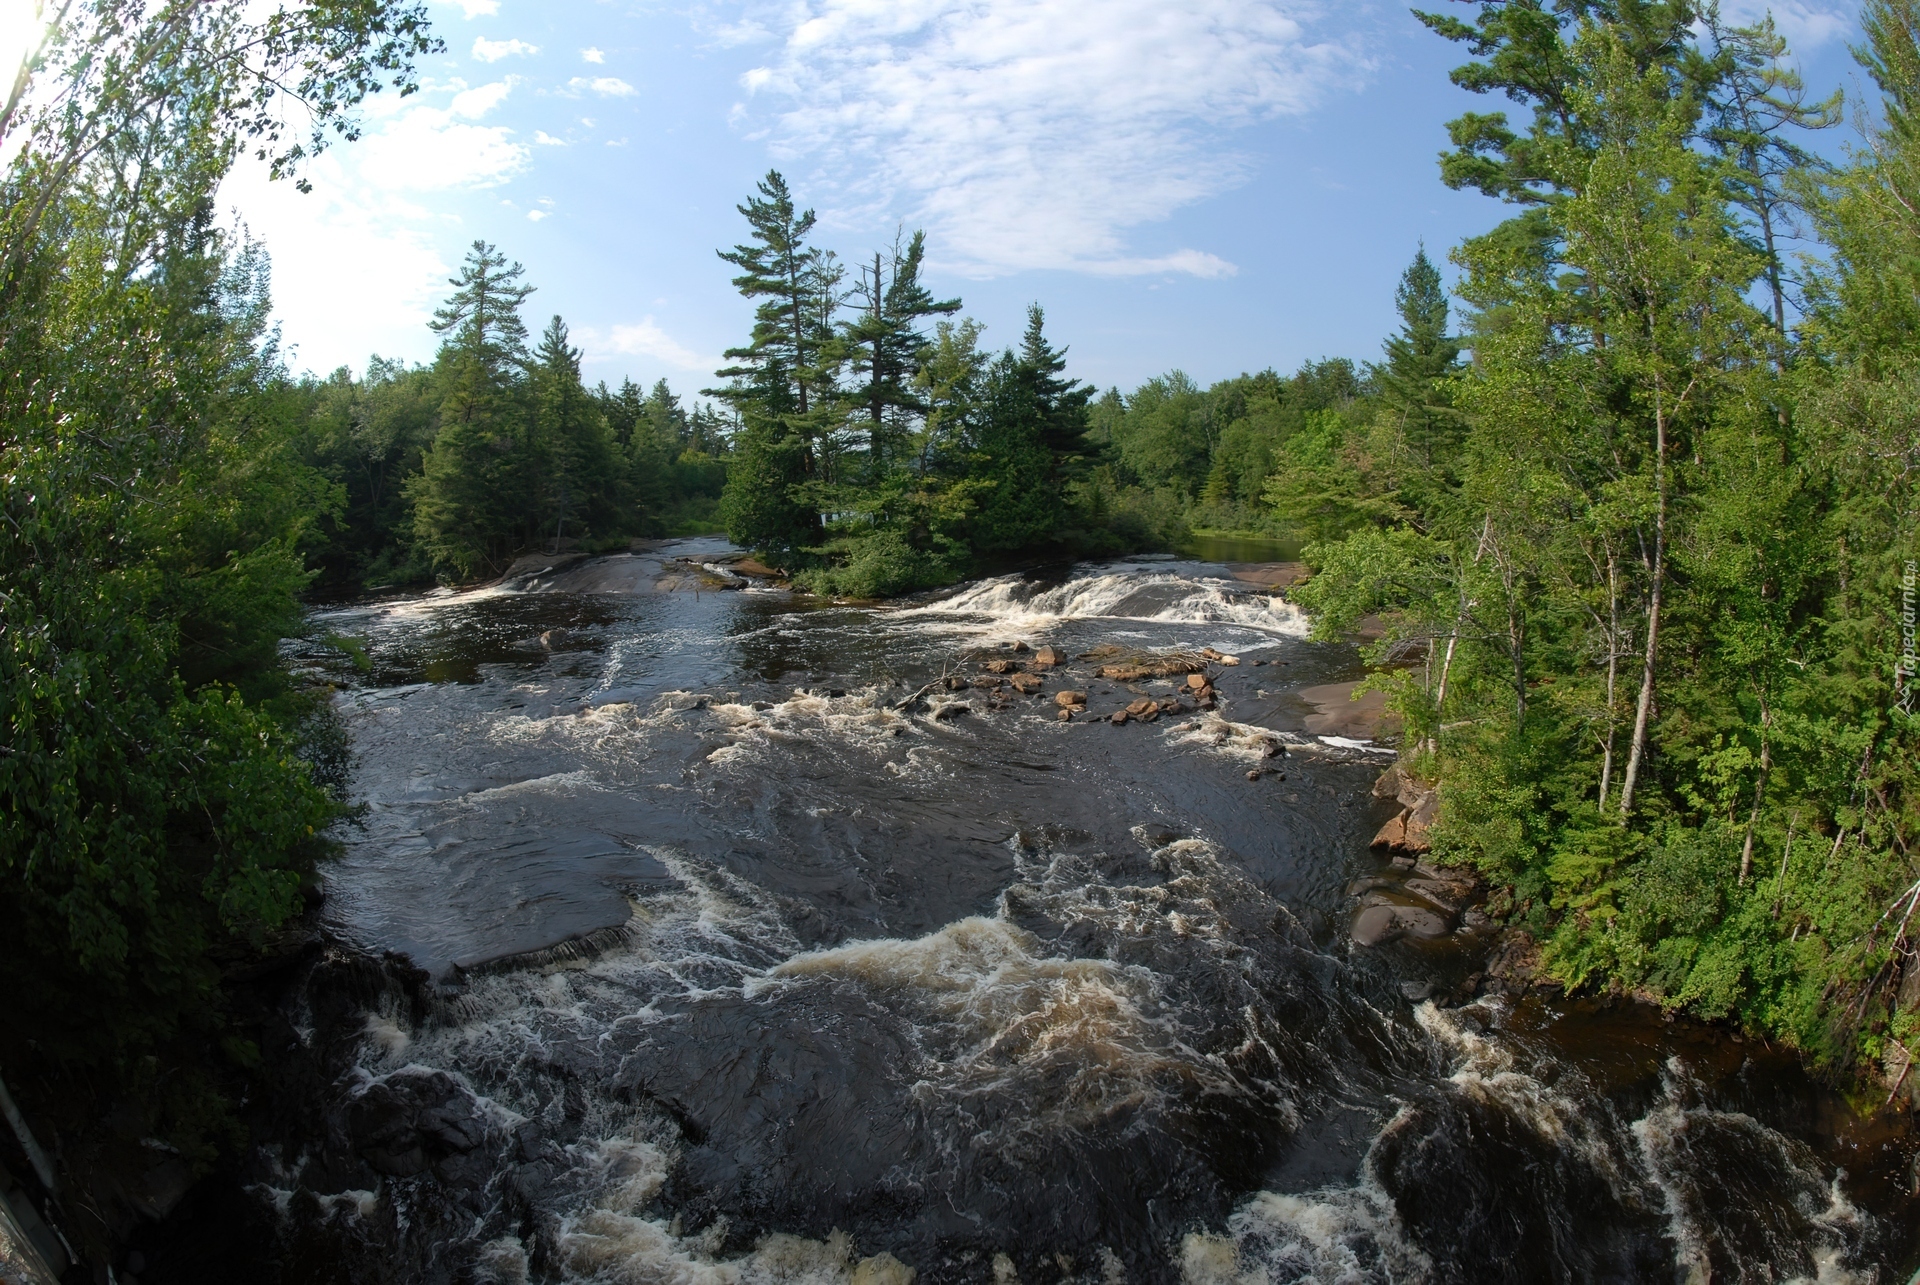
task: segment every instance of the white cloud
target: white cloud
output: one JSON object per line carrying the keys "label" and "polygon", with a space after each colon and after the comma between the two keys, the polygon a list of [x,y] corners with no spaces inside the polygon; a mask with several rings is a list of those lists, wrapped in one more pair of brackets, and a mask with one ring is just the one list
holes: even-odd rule
{"label": "white cloud", "polygon": [[525,217],[530,221],[537,222],[549,217],[549,211],[538,209],[534,209],[527,212]]}
{"label": "white cloud", "polygon": [[532,55],[538,52],[538,47],[516,38],[503,41],[494,41],[481,37],[476,39],[472,49],[472,58],[487,63],[493,63],[510,56]]}
{"label": "white cloud", "polygon": [[589,47],[581,50],[581,56],[584,61],[591,64],[603,64],[605,60],[605,55],[603,51],[595,47]]}
{"label": "white cloud", "polygon": [[889,223],[900,217],[929,227],[939,259],[978,277],[1044,267],[1112,274],[1179,272],[1218,277],[1233,270],[1215,255],[1191,249],[1144,257],[1129,253],[1125,232],[1236,185],[1253,165],[1227,142],[1232,129],[1312,110],[1336,89],[1356,85],[1371,65],[1350,39],[1311,34],[1325,10],[1310,0],[991,0],[806,0],[766,13],[786,37],[780,57],[741,78],[747,93],[778,97],[769,134],[776,154],[813,160],[817,187],[836,222]]}
{"label": "white cloud", "polygon": [[501,103],[511,91],[514,82],[509,79],[463,90],[454,96],[450,104],[452,114],[470,119],[479,119]]}
{"label": "white cloud", "polygon": [[549,135],[543,130],[536,130],[534,134],[534,141],[537,145],[565,147],[569,145],[565,140]]}
{"label": "white cloud", "polygon": [[498,0],[450,0],[461,9],[465,18],[469,20],[479,17],[496,15],[498,11]]}
{"label": "white cloud", "polygon": [[1855,30],[1854,6],[1805,0],[1785,0],[1775,3],[1764,0],[1732,0],[1723,7],[1726,18],[1733,23],[1745,24],[1757,22],[1771,12],[1779,31],[1795,54],[1803,54],[1849,35]]}
{"label": "white cloud", "polygon": [[723,364],[718,358],[701,355],[672,338],[650,315],[636,324],[614,325],[606,336],[593,329],[577,330],[576,335],[589,361],[608,361],[620,356],[639,356],[650,357],[683,370],[711,372]]}
{"label": "white cloud", "polygon": [[251,232],[264,241],[272,258],[275,309],[296,367],[324,372],[344,364],[360,369],[371,353],[416,360],[430,356],[435,341],[425,325],[447,290],[451,270],[436,249],[432,215],[408,201],[357,183],[332,151],[312,163],[313,192],[303,195],[288,182],[268,182],[262,166],[250,159],[237,166],[221,188],[222,205],[237,205]]}
{"label": "white cloud", "polygon": [[389,190],[429,190],[492,186],[506,181],[526,165],[531,154],[527,146],[512,141],[507,127],[470,124],[496,107],[512,89],[510,80],[459,91],[445,110],[421,104],[393,116],[381,131],[367,135],[356,149],[361,175],[377,187]]}
{"label": "white cloud", "polygon": [[569,87],[577,93],[587,89],[603,97],[628,97],[637,92],[633,86],[618,77],[597,77],[592,79],[576,77],[569,81]]}

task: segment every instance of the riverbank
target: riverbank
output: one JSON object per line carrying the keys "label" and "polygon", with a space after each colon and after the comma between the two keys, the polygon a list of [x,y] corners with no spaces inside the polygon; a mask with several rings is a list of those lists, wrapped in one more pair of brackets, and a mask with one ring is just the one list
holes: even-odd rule
{"label": "riverbank", "polygon": [[[339,684],[361,802],[298,950],[256,986],[247,1035],[262,1052],[234,1158],[120,1246],[142,1254],[141,1285],[172,1281],[655,1280],[819,1281],[1045,1279],[1209,1282],[1238,1277],[1536,1281],[1577,1260],[1632,1280],[1677,1270],[1814,1275],[1814,1251],[1859,1270],[1912,1270],[1911,1132],[1854,1116],[1789,1057],[1642,1006],[1568,997],[1485,965],[1499,939],[1460,916],[1444,934],[1355,942],[1368,896],[1444,896],[1420,858],[1368,846],[1405,804],[1372,793],[1392,758],[1345,699],[1361,669],[1351,648],[1309,643],[1274,574],[1162,556],[1001,577],[879,606],[823,601],[757,583],[710,591],[708,567],[738,567],[719,542],[680,542],[601,561],[525,568],[514,585],[326,607],[315,626],[359,643],[365,666],[317,645],[294,660]],[[1734,1205],[1710,1197],[1735,1175],[1752,1198]]]}

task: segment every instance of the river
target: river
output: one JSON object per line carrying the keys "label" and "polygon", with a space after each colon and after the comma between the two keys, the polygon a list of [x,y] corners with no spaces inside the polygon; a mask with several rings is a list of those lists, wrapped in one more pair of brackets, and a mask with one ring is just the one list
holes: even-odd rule
{"label": "river", "polygon": [[[1491,946],[1484,932],[1362,950],[1348,943],[1353,884],[1387,865],[1366,843],[1391,810],[1368,794],[1388,756],[1355,738],[1314,736],[1299,691],[1357,675],[1353,649],[1308,642],[1298,610],[1226,564],[1154,558],[1001,577],[890,605],[832,605],[733,579],[723,542],[692,540],[525,578],[501,589],[360,601],[318,612],[321,629],[365,641],[365,668],[316,647],[305,658],[341,682],[362,811],[327,876],[323,914],[340,941],[418,968],[413,1000],[388,987],[340,1002],[354,1038],[327,1099],[328,1138],[275,1151],[251,1189],[299,1251],[359,1262],[360,1279],[654,1282],[1087,1282],[1906,1281],[1920,1262],[1915,1138],[1886,1120],[1862,1119],[1782,1053],[1630,1003],[1531,995],[1436,1002]],[[1103,647],[1155,652],[1213,648],[1242,662],[1217,668],[1218,707],[1117,726],[1104,715],[1173,684],[1103,682],[1080,657]],[[1070,658],[1034,697],[942,682],[1054,645]],[[1052,693],[1087,691],[1089,715],[1061,722]]]}

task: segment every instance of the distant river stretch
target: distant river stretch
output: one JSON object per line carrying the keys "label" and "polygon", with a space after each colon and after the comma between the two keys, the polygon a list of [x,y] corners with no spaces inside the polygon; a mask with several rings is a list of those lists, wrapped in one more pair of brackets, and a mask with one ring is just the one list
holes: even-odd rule
{"label": "distant river stretch", "polygon": [[[1485,931],[1363,949],[1349,944],[1354,886],[1388,864],[1367,842],[1393,809],[1368,793],[1390,757],[1354,735],[1323,737],[1299,691],[1359,675],[1353,649],[1307,642],[1303,618],[1247,565],[1151,558],[992,579],[900,603],[837,606],[736,580],[723,541],[669,542],[473,593],[381,598],[320,611],[321,630],[366,640],[371,670],[312,655],[342,685],[363,811],[327,877],[325,915],[341,940],[423,969],[431,1003],[370,991],[354,1003],[351,1061],[333,1085],[331,1140],[280,1153],[258,1188],[296,1245],[353,1246],[397,1280],[668,1282],[1188,1282],[1907,1281],[1920,1261],[1914,1138],[1858,1119],[1786,1057],[1638,1006],[1533,996],[1438,1002],[1494,945]],[[1097,657],[1206,649],[1241,661],[1215,667],[1216,706],[1115,725],[1107,715],[1141,699],[1172,700],[1177,679],[1098,680]],[[1034,695],[967,684],[1022,645],[1065,653]],[[1062,722],[1055,693],[1085,691],[1089,713]]]}

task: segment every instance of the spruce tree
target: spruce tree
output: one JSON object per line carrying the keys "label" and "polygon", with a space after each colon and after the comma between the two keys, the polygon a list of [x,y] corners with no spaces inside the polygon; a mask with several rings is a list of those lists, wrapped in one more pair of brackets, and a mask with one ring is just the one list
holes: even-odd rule
{"label": "spruce tree", "polygon": [[1404,274],[1394,296],[1402,324],[1401,332],[1385,342],[1386,362],[1373,370],[1383,405],[1398,421],[1404,445],[1417,469],[1429,474],[1448,463],[1464,432],[1464,422],[1449,403],[1446,381],[1459,370],[1460,342],[1448,335],[1449,305],[1442,279],[1422,247]]}
{"label": "spruce tree", "polygon": [[721,509],[730,540],[774,556],[782,565],[797,566],[803,561],[802,550],[818,544],[823,527],[813,498],[804,492],[807,484],[822,480],[821,444],[834,411],[831,347],[838,271],[830,256],[806,243],[816,218],[811,210],[798,212],[783,177],[774,170],[759,185],[759,195],[738,208],[750,225],[751,242],[718,253],[743,271],[732,282],[747,299],[760,299],[749,343],[724,354],[736,363],[717,372],[729,385],[711,392],[739,412],[743,424]]}
{"label": "spruce tree", "polygon": [[916,230],[903,251],[896,241],[889,266],[876,251],[870,277],[864,273],[855,291],[862,305],[842,333],[855,375],[865,377],[851,395],[866,420],[874,471],[881,474],[895,461],[908,434],[907,421],[925,414],[927,408],[913,384],[930,344],[920,326],[925,319],[958,312],[960,299],[937,301],[918,278],[925,254],[925,233]]}
{"label": "spruce tree", "polygon": [[580,351],[572,347],[563,320],[555,315],[543,333],[532,370],[533,412],[532,456],[539,462],[541,484],[536,498],[535,529],[542,541],[551,537],[555,550],[570,533],[576,539],[603,538],[624,533],[630,526],[624,462],[602,415],[580,380]]}
{"label": "spruce tree", "polygon": [[519,282],[524,270],[484,242],[476,240],[454,284],[455,292],[429,325],[444,338],[436,367],[445,390],[437,435],[408,491],[414,502],[414,538],[436,567],[464,579],[501,568],[531,533],[537,461],[530,457],[522,394],[526,359],[526,329],[517,311],[533,288]]}

